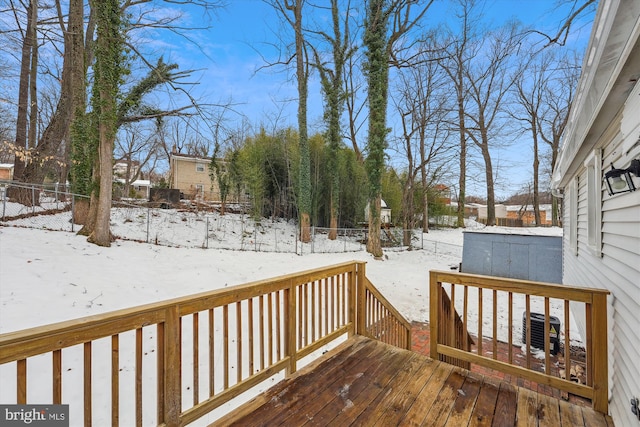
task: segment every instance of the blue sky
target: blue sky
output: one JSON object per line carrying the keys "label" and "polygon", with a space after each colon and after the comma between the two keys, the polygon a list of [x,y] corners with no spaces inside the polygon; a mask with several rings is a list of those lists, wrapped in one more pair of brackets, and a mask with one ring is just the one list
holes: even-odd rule
{"label": "blue sky", "polygon": [[[281,68],[259,69],[266,65],[266,60],[275,60],[278,51],[273,45],[279,43],[276,34],[280,26],[280,19],[273,8],[262,0],[228,0],[228,6],[207,17],[203,17],[200,10],[192,7],[182,10],[185,14],[180,22],[186,27],[210,25],[210,29],[184,32],[190,40],[166,33],[138,33],[144,42],[144,49],[152,53],[152,57],[163,56],[165,61],[178,63],[181,70],[196,70],[188,81],[197,83],[191,93],[202,103],[211,104],[233,103],[233,111],[225,112],[226,126],[231,128],[238,127],[242,116],[253,126],[278,127],[297,126],[296,116],[297,102],[296,82],[291,70],[285,71]],[[568,13],[566,9],[556,8],[557,0],[488,0],[485,10],[485,20],[489,26],[498,26],[514,17],[538,29],[554,33]],[[309,89],[309,133],[321,130],[322,100],[317,78],[313,75]],[[436,26],[452,16],[449,1],[436,1],[425,17],[429,26]],[[520,148],[511,152],[507,150],[494,153],[495,162],[522,165],[527,165],[530,151]],[[573,26],[570,43],[581,51],[586,45],[590,31],[590,20]],[[170,3],[154,2],[156,9],[151,13],[145,3],[145,12],[157,16],[169,15],[175,12]],[[506,190],[508,195],[529,178],[515,176]],[[174,105],[184,105],[184,100],[173,100]],[[6,83],[7,92],[13,92],[12,84]],[[473,194],[483,195],[482,185]],[[315,0],[316,4],[329,3],[325,0]],[[157,94],[158,99],[168,99],[162,94]],[[0,83],[4,93],[5,83]],[[366,142],[361,138],[361,146]]]}
{"label": "blue sky", "polygon": [[[237,102],[246,104],[240,110],[248,113],[251,120],[259,120],[262,112],[274,109],[273,100],[296,99],[296,81],[290,78],[291,74],[265,69],[255,72],[266,64],[257,49],[269,59],[274,59],[276,52],[269,44],[278,42],[274,33],[279,30],[279,19],[272,7],[261,0],[232,0],[228,6],[211,20],[212,28],[206,34],[203,48],[209,58],[204,58],[196,53],[190,59],[194,62],[192,68],[206,67],[201,85],[219,95],[228,95]],[[555,0],[489,0],[486,11],[486,19],[490,25],[499,25],[511,18],[517,18],[525,23],[550,32],[556,30],[564,16],[563,12],[554,11]],[[443,21],[450,13],[448,2],[441,1],[435,3],[427,14],[427,18],[434,26]],[[585,46],[589,36],[590,24],[571,36],[581,39]],[[318,101],[310,89],[310,105]],[[295,112],[295,102],[288,108]],[[182,55],[182,51],[178,52],[174,51],[172,55]]]}

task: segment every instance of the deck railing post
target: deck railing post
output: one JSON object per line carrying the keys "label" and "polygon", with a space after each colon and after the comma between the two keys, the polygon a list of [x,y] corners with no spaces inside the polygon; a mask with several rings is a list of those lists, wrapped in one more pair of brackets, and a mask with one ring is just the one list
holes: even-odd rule
{"label": "deck railing post", "polygon": [[438,282],[437,273],[433,271],[430,272],[429,307],[430,342],[430,357],[435,360],[438,360],[437,345],[439,341],[439,336],[438,336],[440,316],[439,309],[441,282]]}
{"label": "deck railing post", "polygon": [[593,409],[602,413],[608,414],[608,340],[607,333],[608,329],[607,324],[607,297],[603,294],[594,294],[593,297],[591,327],[592,328],[591,335],[593,341],[590,346],[592,353],[592,371],[593,379],[592,386],[594,391],[592,403]]}
{"label": "deck railing post", "polygon": [[164,330],[164,377],[165,375],[164,408],[165,412],[164,417],[165,424],[169,426],[179,425],[179,420],[181,412],[181,361],[180,320],[178,306],[174,305],[166,309],[166,314]]}
{"label": "deck railing post", "polygon": [[357,307],[356,312],[357,320],[356,334],[361,335],[365,335],[366,327],[366,305],[365,266],[365,262],[356,263],[356,276],[357,298],[356,303]]}
{"label": "deck railing post", "polygon": [[285,375],[288,376],[296,372],[297,368],[297,349],[296,340],[297,332],[296,315],[297,311],[296,298],[296,286],[292,278],[288,287],[284,291],[285,306],[287,311],[285,318],[285,329],[286,333],[285,340],[285,350],[286,354],[289,358],[289,363],[286,369]]}

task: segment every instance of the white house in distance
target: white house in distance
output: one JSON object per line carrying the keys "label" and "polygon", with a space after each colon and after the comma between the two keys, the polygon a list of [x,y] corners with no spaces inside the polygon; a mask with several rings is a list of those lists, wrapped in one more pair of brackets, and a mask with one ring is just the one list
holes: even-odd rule
{"label": "white house in distance", "polygon": [[[640,154],[640,0],[600,0],[576,95],[563,139],[560,156],[553,175],[552,186],[555,192],[563,194],[563,283],[570,285],[603,288],[610,290],[608,309],[609,390],[610,413],[616,426],[640,426],[640,417],[632,413],[630,401],[640,397],[640,188],[640,170],[634,169]],[[574,312],[574,316],[584,335],[584,313]]]}

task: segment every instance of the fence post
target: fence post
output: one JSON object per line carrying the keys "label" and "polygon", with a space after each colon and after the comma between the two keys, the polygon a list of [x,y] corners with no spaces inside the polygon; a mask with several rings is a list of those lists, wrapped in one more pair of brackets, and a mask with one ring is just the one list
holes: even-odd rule
{"label": "fence post", "polygon": [[0,192],[2,196],[3,202],[3,209],[2,218],[4,221],[4,219],[6,212],[6,201],[7,197],[6,197],[8,185],[2,185],[0,189],[1,190]]}
{"label": "fence post", "polygon": [[315,226],[312,226],[311,229],[311,253],[315,253],[314,242],[315,244]]}
{"label": "fence post", "polygon": [[209,218],[207,215],[206,220],[205,238],[206,243],[206,247],[208,250],[209,246],[209,232],[208,234],[209,228]]}
{"label": "fence post", "polygon": [[276,225],[274,228],[274,242],[275,252],[278,252],[278,244],[277,233],[278,229]]}
{"label": "fence post", "polygon": [[32,192],[32,213],[35,213],[35,187],[33,184],[31,188]]}
{"label": "fence post", "polygon": [[344,249],[343,252],[347,253],[347,238],[346,233],[345,231],[343,238],[344,245]]}
{"label": "fence post", "polygon": [[148,209],[147,218],[147,224],[146,239],[146,243],[149,243],[150,225],[150,218],[151,214],[150,212],[151,208],[149,205]]}
{"label": "fence post", "polygon": [[75,216],[75,194],[72,194],[71,197],[71,231],[74,232]]}

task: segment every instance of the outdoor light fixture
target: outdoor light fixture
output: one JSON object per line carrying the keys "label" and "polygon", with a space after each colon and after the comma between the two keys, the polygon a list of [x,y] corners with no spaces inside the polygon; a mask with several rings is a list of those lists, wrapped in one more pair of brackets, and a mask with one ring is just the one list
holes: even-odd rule
{"label": "outdoor light fixture", "polygon": [[620,194],[620,193],[631,192],[636,190],[631,174],[633,174],[637,177],[640,177],[640,160],[635,158],[627,169],[616,169],[611,163],[611,169],[605,173],[605,178],[609,195]]}

